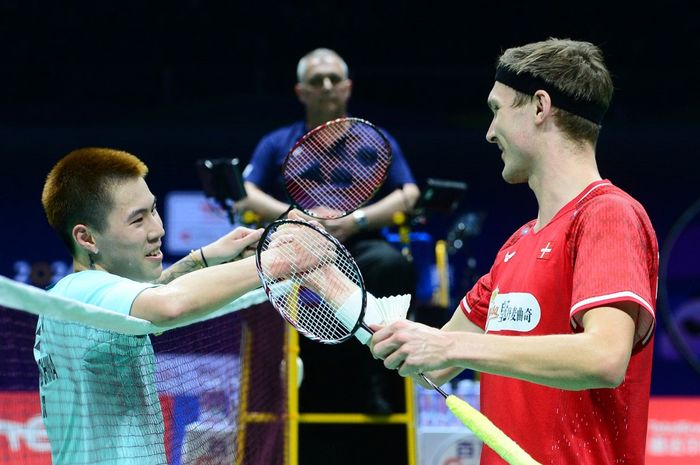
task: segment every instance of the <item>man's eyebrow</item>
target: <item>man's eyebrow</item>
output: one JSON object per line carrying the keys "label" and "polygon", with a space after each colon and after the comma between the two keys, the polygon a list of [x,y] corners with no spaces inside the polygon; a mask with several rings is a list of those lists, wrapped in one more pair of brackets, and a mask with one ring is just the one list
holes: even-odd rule
{"label": "man's eyebrow", "polygon": [[156,205],[156,197],[154,196],[152,204],[150,208],[149,209],[143,208],[135,210],[130,213],[127,218],[127,222],[131,221],[131,220],[140,215],[148,212],[153,210],[153,209]]}
{"label": "man's eyebrow", "polygon": [[333,71],[329,72],[322,72],[314,73],[309,76],[309,79],[327,78],[332,78],[334,77],[343,79],[342,78],[344,77],[342,73],[334,72],[336,71]]}

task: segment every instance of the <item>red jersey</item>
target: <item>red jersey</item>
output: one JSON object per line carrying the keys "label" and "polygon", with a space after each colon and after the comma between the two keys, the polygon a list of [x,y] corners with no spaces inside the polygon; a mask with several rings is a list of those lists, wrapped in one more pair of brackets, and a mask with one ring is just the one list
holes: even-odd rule
{"label": "red jersey", "polygon": [[[583,331],[580,318],[585,310],[625,301],[637,303],[640,307],[635,345],[623,383],[615,389],[596,389],[573,391],[548,387],[517,379],[483,373],[481,379],[481,409],[484,414],[542,464],[592,465],[613,464],[639,465],[644,463],[651,371],[659,256],[656,237],[646,212],[639,203],[606,180],[593,183],[560,210],[552,220],[538,231],[533,230],[536,221],[531,221],[515,232],[500,250],[489,273],[482,277],[461,301],[460,306],[466,317],[489,333],[516,337],[555,334],[569,334]],[[483,448],[481,465],[506,463],[488,447]]]}

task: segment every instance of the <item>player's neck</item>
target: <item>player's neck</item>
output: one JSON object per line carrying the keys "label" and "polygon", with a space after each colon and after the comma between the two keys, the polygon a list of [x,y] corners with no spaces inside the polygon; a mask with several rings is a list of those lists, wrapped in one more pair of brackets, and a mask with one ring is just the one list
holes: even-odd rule
{"label": "player's neck", "polygon": [[98,265],[92,264],[88,261],[84,262],[75,258],[74,257],[73,264],[73,271],[78,272],[88,270],[96,270],[105,271]]}
{"label": "player's neck", "polygon": [[592,156],[581,158],[577,157],[566,159],[563,163],[550,164],[543,168],[529,179],[529,184],[535,195],[538,203],[538,215],[535,230],[539,230],[551,221],[554,216],[568,203],[575,198],[588,186],[592,183],[602,179],[598,171],[594,158]]}

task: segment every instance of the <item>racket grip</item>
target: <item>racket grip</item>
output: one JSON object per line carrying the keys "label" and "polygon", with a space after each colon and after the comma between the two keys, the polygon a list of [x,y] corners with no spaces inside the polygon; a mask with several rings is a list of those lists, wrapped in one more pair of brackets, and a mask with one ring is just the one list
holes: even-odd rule
{"label": "racket grip", "polygon": [[449,395],[446,399],[446,403],[451,412],[480,439],[489,447],[508,463],[512,465],[542,465],[535,460],[514,441],[496,426],[485,416],[466,402],[459,398],[453,395]]}

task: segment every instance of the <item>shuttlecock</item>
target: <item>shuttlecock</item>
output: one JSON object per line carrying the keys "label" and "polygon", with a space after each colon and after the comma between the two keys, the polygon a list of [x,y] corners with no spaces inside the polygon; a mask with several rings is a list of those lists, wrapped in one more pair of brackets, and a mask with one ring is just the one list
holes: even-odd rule
{"label": "shuttlecock", "polygon": [[409,293],[404,295],[398,295],[376,298],[375,300],[376,310],[380,316],[382,324],[389,324],[395,321],[406,318],[410,306],[411,296]]}
{"label": "shuttlecock", "polygon": [[[411,295],[402,295],[377,298],[368,292],[366,295],[367,300],[363,322],[368,326],[372,324],[388,324],[406,317],[410,304]],[[351,330],[355,325],[360,315],[361,303],[362,295],[360,289],[344,302],[344,303],[337,312],[337,317],[340,322],[347,330]],[[371,338],[372,333],[360,326],[355,332],[354,336],[364,344],[367,344]]]}

